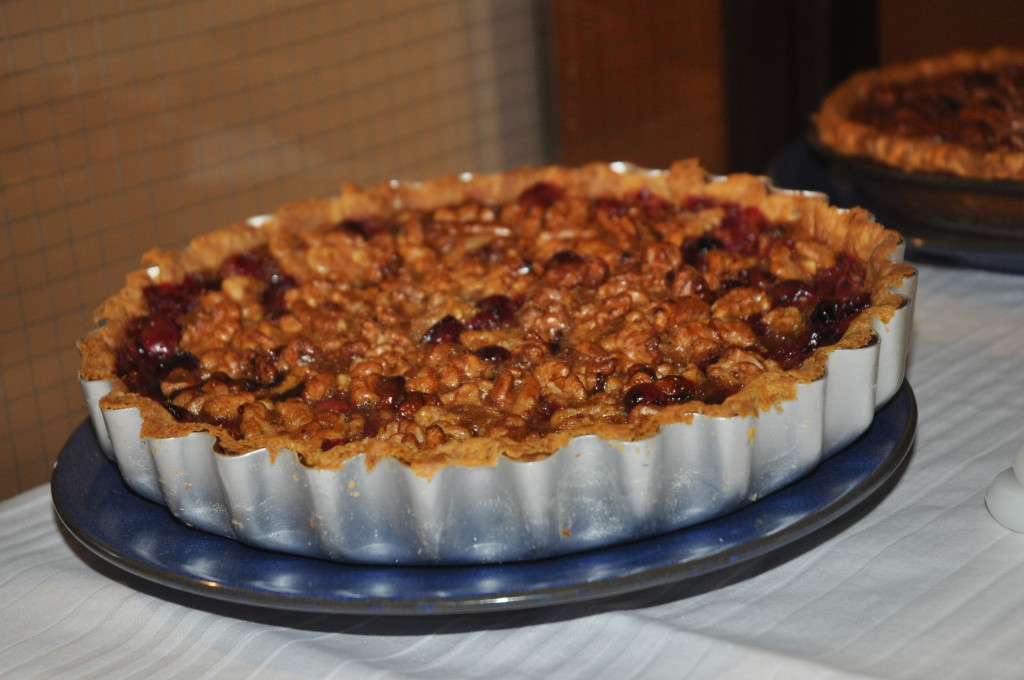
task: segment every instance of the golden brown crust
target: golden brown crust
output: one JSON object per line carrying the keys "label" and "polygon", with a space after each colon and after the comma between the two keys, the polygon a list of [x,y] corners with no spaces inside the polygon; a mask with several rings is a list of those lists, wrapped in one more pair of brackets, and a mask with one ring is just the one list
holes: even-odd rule
{"label": "golden brown crust", "polygon": [[[651,436],[665,424],[687,421],[696,413],[725,417],[757,414],[795,396],[798,384],[821,377],[830,349],[863,346],[872,340],[872,317],[887,321],[905,300],[893,291],[913,270],[890,260],[901,239],[860,210],[840,211],[829,207],[821,197],[771,190],[764,179],[744,174],[710,179],[695,161],[683,161],[666,171],[616,171],[608,166],[526,168],[495,175],[453,176],[416,184],[390,183],[364,191],[349,185],[335,198],[298,202],[284,206],[259,229],[242,223],[197,238],[183,254],[152,250],[143,259],[148,268],[129,275],[126,287],[102,305],[97,315],[104,323],[80,342],[83,380],[111,380],[115,389],[102,401],[105,408],[138,407],[144,419],[143,436],[172,437],[203,429],[217,436],[224,451],[239,453],[257,448],[296,450],[309,466],[332,468],[361,453],[370,461],[394,456],[425,475],[445,465],[492,465],[502,455],[527,461],[556,451],[577,435],[594,434],[607,439],[633,440]],[[690,402],[656,408],[640,406],[626,420],[602,417],[605,402],[584,402],[578,375],[595,376],[595,363],[581,373],[554,359],[538,359],[521,375],[507,369],[498,378],[482,382],[464,377],[480,374],[479,362],[469,353],[446,355],[444,348],[408,351],[446,369],[415,370],[398,357],[366,354],[372,347],[353,348],[391,367],[355,369],[329,383],[306,374],[306,402],[279,404],[273,417],[280,427],[259,429],[270,421],[249,393],[206,394],[200,409],[208,416],[242,411],[245,436],[241,441],[215,422],[182,422],[156,401],[131,392],[114,371],[126,327],[148,310],[143,289],[151,284],[180,281],[187,275],[215,269],[225,258],[266,244],[278,257],[283,268],[301,280],[323,278],[339,290],[357,285],[388,267],[378,251],[355,238],[323,229],[344,221],[423,211],[444,211],[474,199],[490,205],[507,205],[540,181],[563,188],[565,195],[595,198],[627,195],[642,190],[677,204],[694,197],[758,208],[772,223],[783,224],[806,237],[792,253],[784,249],[775,265],[781,273],[802,267],[809,272],[834,262],[834,252],[850,253],[863,263],[871,313],[858,315],[837,345],[818,351],[791,371],[744,350],[750,330],[739,320],[760,305],[757,292],[724,295],[711,308],[695,297],[670,298],[653,313],[652,328],[671,331],[679,342],[700,342],[701,327],[737,343],[716,361],[713,371],[721,382],[738,381],[738,391],[721,403]],[[480,395],[468,393],[484,384],[489,405],[506,403],[512,417],[525,413],[519,403],[534,404],[529,381],[541,381],[546,393],[580,406],[560,410],[558,423],[540,437],[503,437],[500,421],[470,438],[454,421],[436,429],[446,412],[427,403],[386,440],[371,438],[330,446],[302,436],[302,425],[312,417],[308,403],[329,396],[343,377],[346,393],[380,393],[380,375],[399,374],[421,394],[439,394],[437,382],[454,381],[444,396],[468,409]],[[242,328],[250,292],[245,281],[225,279],[222,290],[208,294],[190,316],[205,332],[186,330],[181,343],[218,369],[232,370],[233,362],[204,334]],[[644,338],[607,334],[596,343],[578,342],[575,360],[598,362],[614,354],[619,362],[644,360]],[[409,318],[413,337],[421,337],[432,321],[447,313],[466,319],[468,307],[438,290],[418,303],[430,311],[423,319]],[[416,268],[416,220],[412,220],[401,251],[409,267]],[[468,332],[468,345],[500,344],[502,330]],[[651,246],[649,268],[670,267],[673,249]],[[485,277],[479,282],[478,298],[517,284]],[[522,314],[524,321],[546,329],[543,300]],[[718,208],[696,212],[688,228],[697,236]],[[597,314],[620,315],[612,288],[597,307]],[[590,270],[578,269],[578,283],[563,283],[543,289],[550,296],[587,280]],[[538,244],[536,253],[549,258],[563,243],[552,236],[550,245]],[[800,323],[779,312],[770,321],[781,329]],[[178,407],[189,410],[189,389],[177,390]],[[282,354],[303,352],[294,335]],[[303,247],[304,256],[288,260],[292,245]],[[242,301],[237,305],[218,304],[227,295]],[[415,436],[419,445],[402,445],[402,436]],[[743,266],[725,259],[721,267]],[[622,300],[628,309],[630,289]],[[621,373],[628,380],[645,378]],[[281,323],[293,323],[290,313]]]}
{"label": "golden brown crust", "polygon": [[[899,134],[856,120],[852,112],[875,92],[885,87],[937,79],[955,74],[964,74],[976,71],[993,72],[1003,67],[1024,68],[1024,51],[997,48],[984,52],[961,50],[945,55],[856,73],[827,96],[813,119],[818,140],[829,149],[841,155],[862,158],[908,172],[935,173],[984,180],[1024,181],[1024,154],[1021,150],[1000,146],[988,149],[936,136],[929,138]],[[1004,121],[1015,126],[1023,122],[1019,118],[1021,105],[1019,92],[1012,116],[1019,119]]]}

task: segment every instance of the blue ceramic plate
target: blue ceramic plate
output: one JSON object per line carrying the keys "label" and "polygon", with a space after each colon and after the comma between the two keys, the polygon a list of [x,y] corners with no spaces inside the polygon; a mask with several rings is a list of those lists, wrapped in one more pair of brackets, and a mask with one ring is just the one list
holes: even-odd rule
{"label": "blue ceramic plate", "polygon": [[116,467],[101,452],[88,422],[78,427],[61,452],[50,484],[56,512],[71,534],[99,556],[134,575],[180,590],[226,601],[288,610],[356,614],[431,614],[516,609],[570,603],[685,582],[786,554],[793,546],[856,514],[852,512],[887,489],[906,459],[916,431],[917,411],[912,389],[907,384],[879,411],[871,428],[853,444],[833,456],[805,478],[728,516],[664,535],[614,547],[545,560],[485,566],[412,567],[349,565],[266,551],[186,527],[163,507],[143,499],[126,488]]}

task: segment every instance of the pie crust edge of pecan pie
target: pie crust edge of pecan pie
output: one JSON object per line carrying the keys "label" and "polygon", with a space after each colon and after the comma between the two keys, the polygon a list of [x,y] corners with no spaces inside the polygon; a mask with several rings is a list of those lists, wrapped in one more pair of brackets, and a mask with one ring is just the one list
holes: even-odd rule
{"label": "pie crust edge of pecan pie", "polygon": [[[690,421],[695,413],[724,418],[753,415],[777,407],[796,396],[798,385],[819,379],[824,373],[828,355],[836,349],[865,347],[873,341],[875,319],[886,324],[908,299],[896,291],[916,272],[912,266],[896,261],[903,242],[899,234],[884,228],[861,209],[837,210],[820,195],[775,190],[763,177],[741,174],[719,177],[709,176],[695,160],[680,161],[664,172],[634,168],[623,172],[599,163],[573,168],[554,166],[520,169],[493,175],[456,175],[418,183],[391,182],[366,190],[347,184],[338,196],[295,202],[281,207],[260,229],[243,222],[199,236],[182,253],[154,249],[143,256],[144,268],[129,274],[125,287],[102,304],[95,316],[99,326],[80,341],[82,381],[109,381],[113,388],[99,403],[103,409],[137,408],[142,418],[143,438],[179,438],[196,431],[208,431],[222,442],[235,441],[217,425],[179,423],[158,403],[128,391],[113,371],[121,331],[130,319],[147,311],[142,290],[153,282],[176,281],[188,273],[216,267],[224,258],[264,243],[270,229],[300,229],[402,208],[435,208],[478,197],[497,202],[510,201],[537,182],[549,182],[594,198],[646,189],[671,201],[698,195],[760,208],[771,221],[796,222],[834,249],[848,251],[864,262],[871,306],[857,317],[837,344],[817,351],[797,370],[766,372],[723,403],[668,406],[640,422],[599,426],[583,431],[565,431],[547,435],[540,444],[487,438],[448,442],[433,450],[412,450],[377,440],[366,440],[332,449],[328,455],[318,454],[316,468],[339,468],[352,458],[363,455],[369,468],[382,458],[395,458],[428,477],[444,466],[493,466],[501,456],[519,460],[537,460],[558,451],[578,435],[592,434],[611,441],[633,441],[653,436],[664,425]],[[222,447],[231,454],[266,448],[272,452],[284,448],[303,453],[302,443],[283,437],[244,443],[245,449]]]}
{"label": "pie crust edge of pecan pie", "polygon": [[877,85],[907,82],[978,69],[989,70],[1005,64],[1024,65],[1024,51],[998,47],[986,51],[958,50],[943,55],[893,64],[855,73],[828,94],[812,117],[816,141],[838,155],[863,159],[910,173],[949,175],[978,180],[1024,181],[1024,154],[1007,151],[980,151],[960,144],[884,133],[869,125],[850,119],[849,113],[855,104],[863,100]]}

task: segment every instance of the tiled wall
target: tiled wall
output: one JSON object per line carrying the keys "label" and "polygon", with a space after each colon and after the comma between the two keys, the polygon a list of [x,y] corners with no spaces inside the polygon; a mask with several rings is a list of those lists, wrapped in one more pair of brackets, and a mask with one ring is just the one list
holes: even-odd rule
{"label": "tiled wall", "polygon": [[392,178],[418,178],[466,170],[487,171],[549,161],[545,138],[535,0],[270,0],[239,2],[212,0],[3,0],[0,4],[0,206],[4,229],[0,241],[0,499],[46,481],[63,442],[86,415],[75,378],[78,361],[75,340],[90,327],[93,308],[118,288],[143,251],[155,246],[177,248],[196,234],[272,208],[285,201],[333,192],[344,180],[368,185]]}

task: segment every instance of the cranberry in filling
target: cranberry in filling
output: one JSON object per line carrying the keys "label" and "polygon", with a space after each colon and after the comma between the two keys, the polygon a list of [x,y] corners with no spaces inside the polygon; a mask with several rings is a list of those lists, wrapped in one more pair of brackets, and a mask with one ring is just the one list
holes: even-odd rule
{"label": "cranberry in filling", "polygon": [[318,413],[349,413],[355,410],[351,403],[347,399],[339,397],[330,397],[318,402],[314,406],[314,411]]}
{"label": "cranberry in filling", "polygon": [[714,232],[716,238],[724,244],[726,248],[732,251],[745,254],[751,254],[756,252],[758,234],[770,226],[764,215],[759,209],[752,207],[738,208],[734,206],[730,206],[720,225]]}
{"label": "cranberry in filling", "polygon": [[466,322],[465,328],[471,330],[492,330],[516,325],[516,319],[515,314],[517,306],[512,300],[503,295],[492,295],[477,302],[476,306],[480,311]]}
{"label": "cranberry in filling", "polygon": [[800,280],[787,279],[782,281],[778,281],[768,287],[768,293],[771,298],[773,307],[786,306],[797,306],[817,299],[817,294],[812,286],[805,282]]}
{"label": "cranberry in filling", "polygon": [[405,378],[402,376],[390,376],[381,379],[378,389],[378,395],[380,398],[380,405],[383,407],[392,407],[400,403],[405,398]]}
{"label": "cranberry in filling", "polygon": [[507,349],[498,345],[489,345],[480,348],[473,353],[485,362],[494,363],[500,363],[511,359],[511,352]]}
{"label": "cranberry in filling", "polygon": [[163,318],[152,319],[139,331],[138,341],[140,350],[158,362],[164,362],[177,352],[181,334],[179,327],[173,322]]}
{"label": "cranberry in filling", "polygon": [[565,192],[563,188],[547,182],[540,182],[525,190],[521,193],[518,199],[518,203],[522,206],[526,208],[534,207],[547,208],[553,205],[563,197]]}
{"label": "cranberry in filling", "polygon": [[563,408],[558,402],[550,400],[546,397],[542,397],[531,413],[528,419],[528,424],[531,429],[543,431],[549,429],[550,420],[554,413]]}
{"label": "cranberry in filling", "polygon": [[220,278],[212,279],[196,274],[190,274],[182,282],[176,283],[169,282],[150,285],[143,289],[143,293],[146,300],[150,316],[176,322],[178,317],[193,309],[199,297],[205,290],[220,288]]}
{"label": "cranberry in filling", "polygon": [[685,378],[675,375],[669,375],[654,381],[654,385],[663,392],[666,396],[667,403],[684,403],[698,398],[699,394],[698,388]]}
{"label": "cranberry in filling", "polygon": [[393,231],[394,227],[390,222],[376,217],[367,217],[358,219],[345,219],[334,228],[359,236],[364,239],[369,239],[379,234]]}
{"label": "cranberry in filling", "polygon": [[[424,290],[431,295],[430,273],[420,281],[412,254],[407,264],[398,251],[380,251],[392,241],[383,238],[365,245],[386,281],[360,283],[351,289],[327,280],[305,282],[300,294],[285,295],[299,285],[264,247],[228,257],[215,270],[144,289],[148,312],[128,324],[117,368],[130,390],[157,400],[181,422],[197,422],[204,411],[193,404],[187,410],[166,399],[160,388],[182,392],[239,395],[247,391],[270,413],[268,424],[300,432],[324,451],[372,436],[405,441],[424,440],[422,410],[468,437],[497,426],[519,438],[542,436],[566,420],[551,418],[562,409],[596,406],[602,422],[623,423],[635,407],[666,408],[691,402],[720,404],[741,388],[716,381],[709,367],[728,358],[727,332],[704,320],[702,334],[723,333],[680,360],[671,354],[673,326],[651,331],[646,309],[678,309],[684,325],[704,314],[725,296],[725,324],[745,324],[743,348],[792,369],[817,349],[840,339],[850,323],[870,302],[863,290],[864,269],[854,258],[838,253],[834,265],[800,279],[775,280],[765,254],[775,247],[793,247],[785,226],[772,225],[759,210],[699,197],[677,206],[645,190],[621,197],[594,200],[576,211],[599,224],[635,230],[640,236],[615,234],[597,245],[561,236],[544,250],[528,239],[508,238],[514,256],[496,251],[481,260],[479,245],[461,251],[450,247],[462,230],[481,229],[481,222],[460,215],[491,209],[484,226],[503,212],[473,202],[453,207],[442,221],[426,213],[413,216],[446,247],[435,249],[433,256],[464,257],[448,264],[474,271],[477,278],[460,290],[456,273],[438,289],[472,306],[464,321],[446,314],[418,337],[410,334]],[[207,305],[193,313],[203,292],[219,289],[226,276],[253,278],[263,286],[237,286],[258,299],[240,307],[257,320],[238,320],[247,343],[223,369],[233,376],[208,374],[211,354],[199,359],[182,350],[182,324],[211,313]],[[368,241],[386,232],[399,241],[404,222],[367,218],[343,221],[324,233],[342,230]],[[698,236],[662,238],[674,224],[712,207],[721,223]],[[523,191],[518,200],[522,207],[548,209],[567,199],[562,188],[542,183]],[[239,438],[245,426],[239,412],[202,417]],[[655,283],[644,249],[653,244],[669,253]],[[484,275],[501,284],[503,293],[480,296]],[[394,295],[385,306],[368,295],[376,285]],[[619,295],[624,312],[605,302],[605,285]],[[576,322],[590,318],[595,336],[580,337]],[[464,331],[473,331],[474,349],[436,345],[459,345]],[[306,300],[316,286],[328,291],[321,300]],[[541,220],[548,226],[564,211],[555,208]],[[744,297],[743,287],[759,291],[756,305]],[[767,315],[760,301],[785,311]],[[268,326],[279,332],[270,341],[262,333]],[[536,212],[517,219],[538,222]],[[495,267],[507,267],[500,277],[493,276]]]}
{"label": "cranberry in filling", "polygon": [[597,210],[619,217],[629,214],[630,205],[623,200],[611,197],[606,197],[598,199],[594,204]]}
{"label": "cranberry in filling", "polygon": [[627,412],[640,405],[647,405],[661,407],[668,405],[669,399],[665,392],[652,383],[643,383],[632,386],[626,393],[623,398],[623,403]]}
{"label": "cranberry in filling", "polygon": [[[780,363],[783,368],[788,369],[798,366],[816,350],[822,347],[834,344],[842,337],[854,317],[869,306],[870,300],[866,293],[845,299],[826,298],[816,301],[808,316],[809,328],[794,335],[776,334],[761,323],[755,323],[754,328],[760,339],[766,356]],[[806,299],[813,301],[817,296]]]}
{"label": "cranberry in filling", "polygon": [[353,440],[345,438],[325,438],[321,444],[321,451],[325,452],[335,447],[344,445],[352,442]]}
{"label": "cranberry in filling", "polygon": [[229,276],[246,276],[261,281],[267,285],[260,301],[267,315],[272,318],[278,318],[287,311],[284,299],[284,293],[297,286],[297,282],[289,275],[281,270],[278,263],[265,248],[241,253],[228,258],[222,263],[218,273],[218,281]]}
{"label": "cranberry in filling", "polygon": [[447,315],[432,326],[421,338],[421,343],[428,344],[458,343],[460,334],[466,328],[456,318],[450,315]]}

